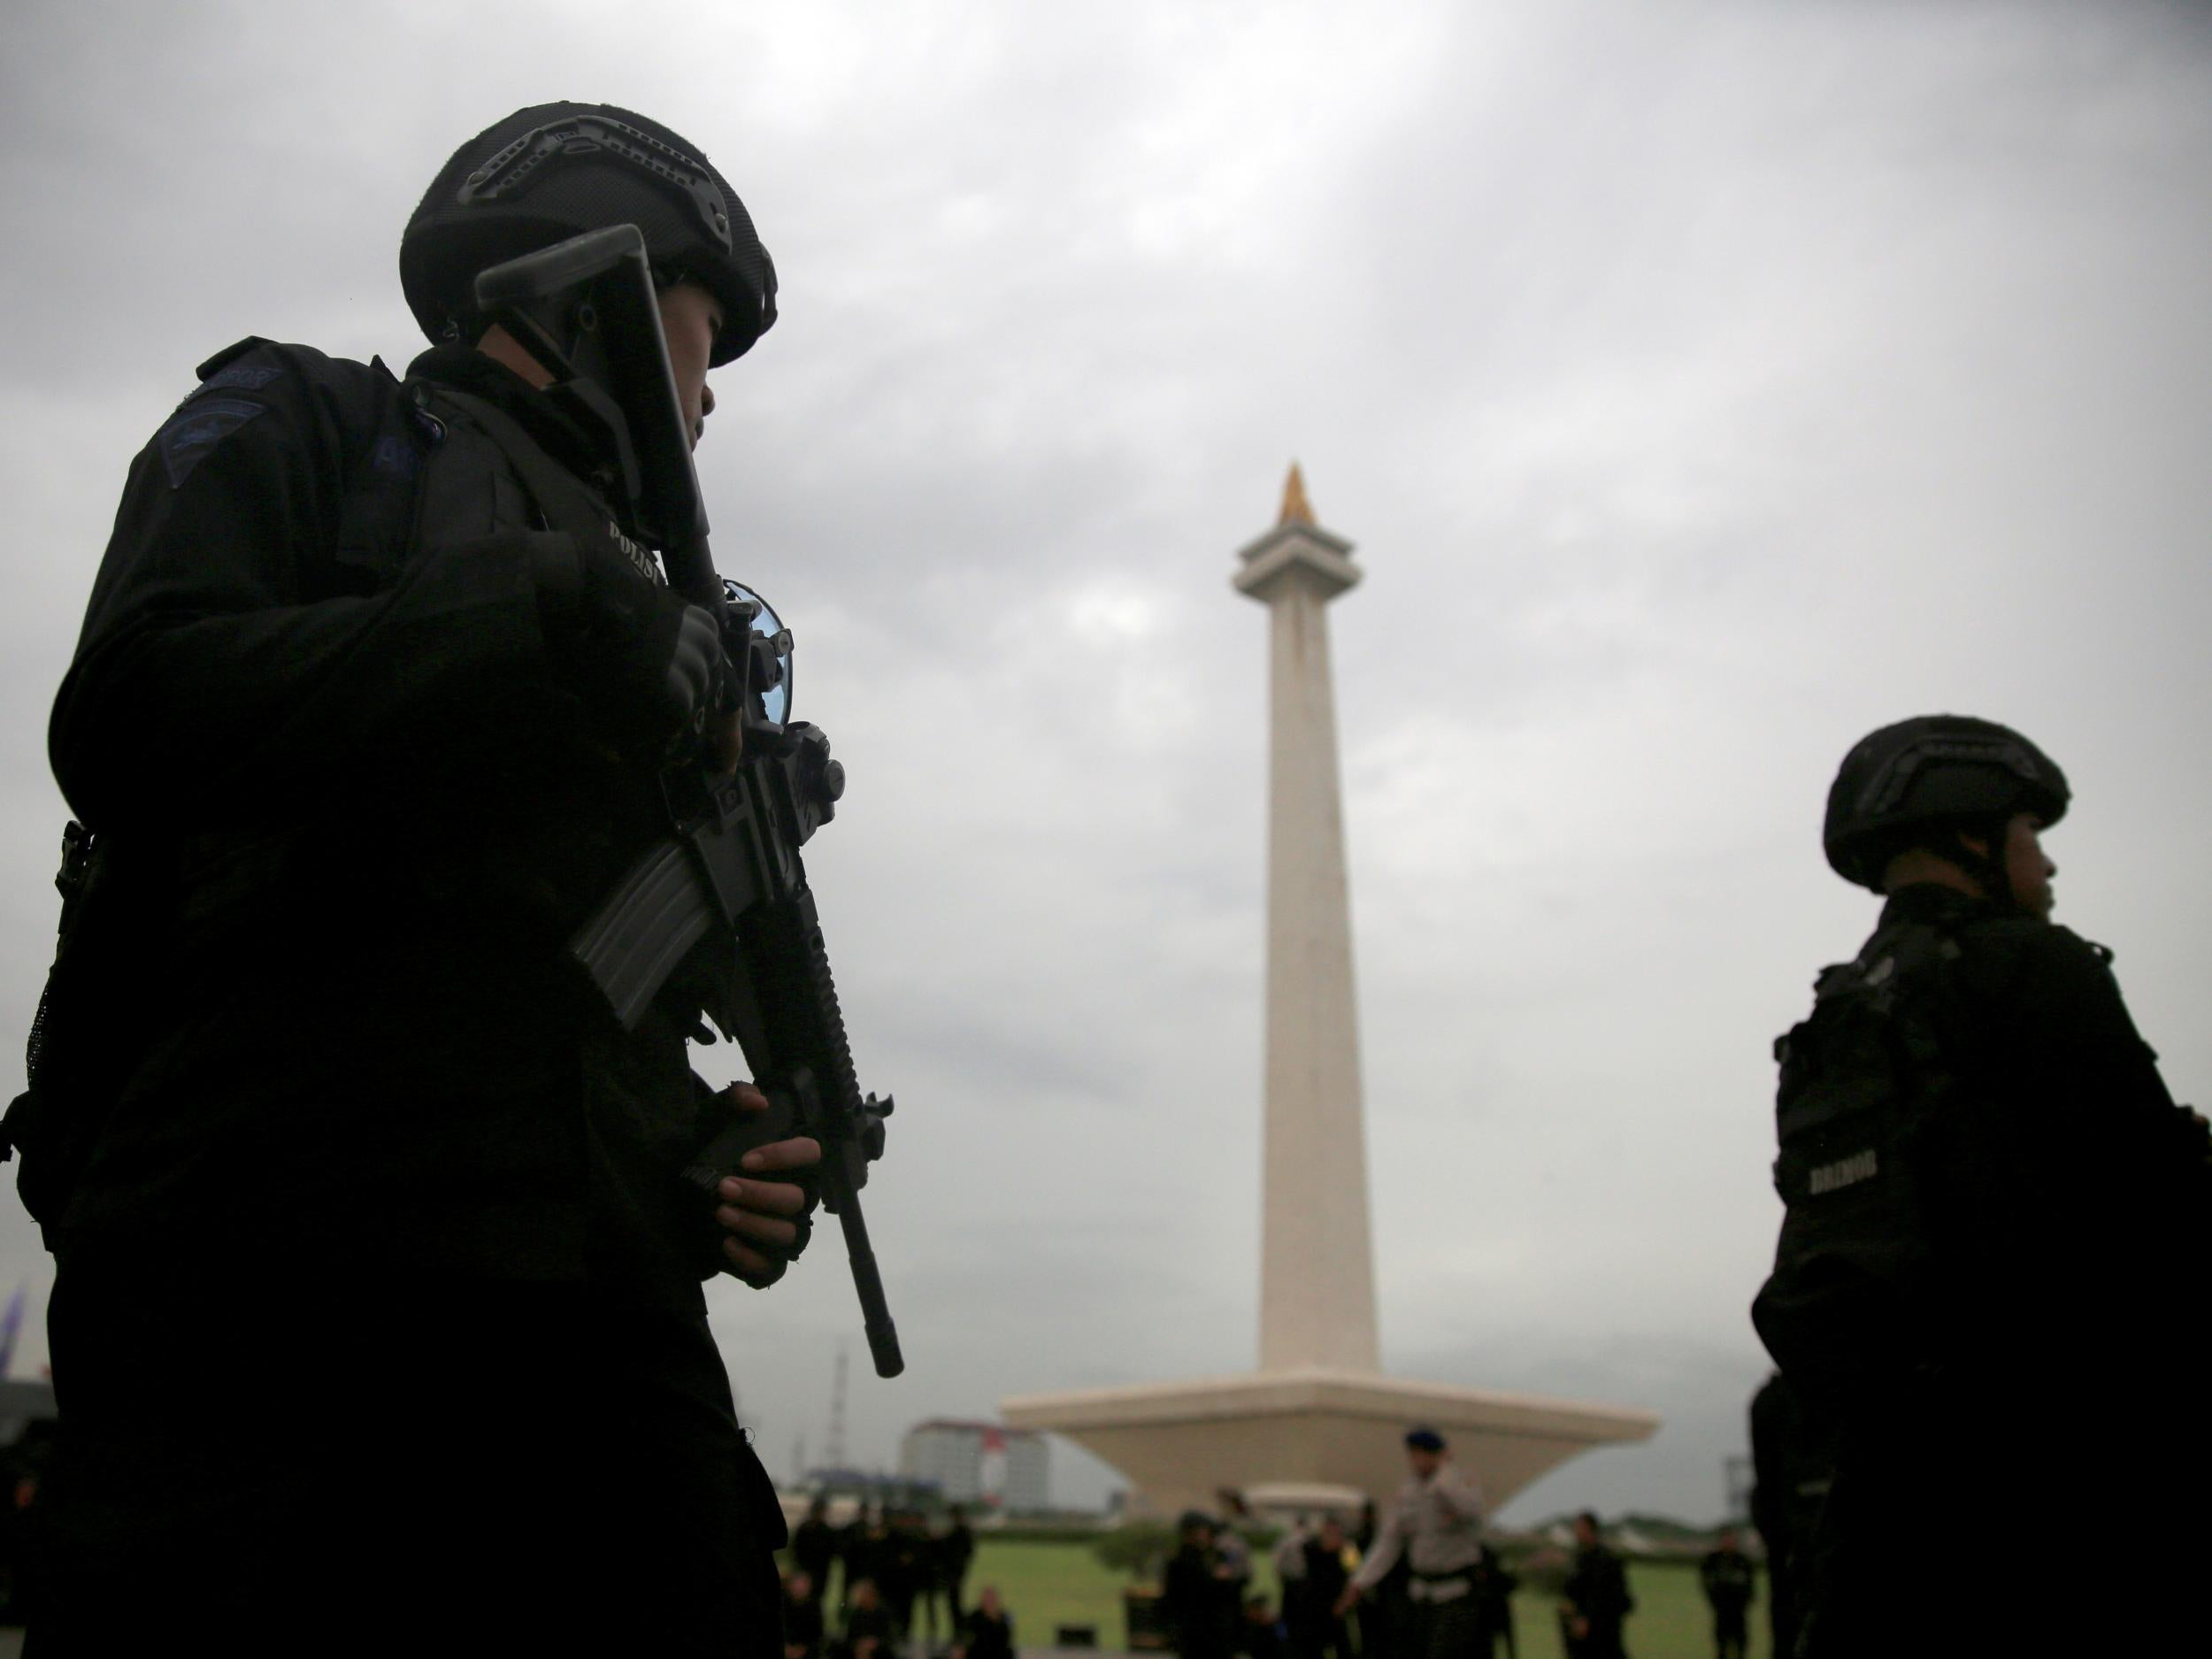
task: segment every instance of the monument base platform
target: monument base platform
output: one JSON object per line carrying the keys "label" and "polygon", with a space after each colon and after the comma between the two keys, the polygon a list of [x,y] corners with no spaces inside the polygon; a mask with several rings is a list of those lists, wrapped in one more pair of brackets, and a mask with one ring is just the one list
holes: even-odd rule
{"label": "monument base platform", "polygon": [[1319,1500],[1330,1487],[1386,1500],[1407,1476],[1402,1436],[1409,1427],[1425,1424],[1448,1438],[1455,1462],[1476,1473],[1490,1506],[1498,1506],[1567,1458],[1599,1445],[1646,1440],[1659,1425],[1650,1412],[1449,1386],[1404,1381],[1376,1374],[1315,1368],[1213,1379],[1010,1397],[1001,1402],[1009,1425],[1063,1434],[1121,1471],[1133,1485],[1133,1503],[1159,1513],[1215,1506],[1218,1489],[1260,1490],[1263,1502],[1303,1490]]}

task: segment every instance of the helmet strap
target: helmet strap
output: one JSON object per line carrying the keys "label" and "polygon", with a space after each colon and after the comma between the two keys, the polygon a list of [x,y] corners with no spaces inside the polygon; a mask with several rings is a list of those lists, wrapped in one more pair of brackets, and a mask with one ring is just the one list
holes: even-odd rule
{"label": "helmet strap", "polygon": [[[2006,843],[2010,818],[2005,818],[1962,824],[1954,832],[1954,849],[1949,855],[1980,884],[1987,898],[2008,909],[2018,909],[2017,896],[2013,892],[2006,854]],[[1970,833],[1987,842],[1987,852],[1978,852],[1964,843],[1964,836]]]}

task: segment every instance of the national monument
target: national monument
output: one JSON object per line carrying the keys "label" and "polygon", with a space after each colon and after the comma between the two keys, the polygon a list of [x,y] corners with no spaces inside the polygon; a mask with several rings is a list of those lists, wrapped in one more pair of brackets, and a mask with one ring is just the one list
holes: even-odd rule
{"label": "national monument", "polygon": [[1263,1181],[1259,1369],[1246,1375],[1008,1398],[1001,1409],[1010,1425],[1064,1433],[1129,1478],[1141,1507],[1162,1511],[1210,1504],[1219,1488],[1237,1488],[1257,1503],[1313,1507],[1389,1494],[1405,1476],[1401,1435],[1416,1422],[1440,1429],[1495,1506],[1566,1458],[1598,1444],[1647,1439],[1658,1420],[1647,1412],[1387,1378],[1380,1372],[1339,767],[1325,606],[1361,580],[1349,542],[1317,524],[1294,465],[1277,526],[1242,549],[1233,586],[1270,610],[1271,710]]}

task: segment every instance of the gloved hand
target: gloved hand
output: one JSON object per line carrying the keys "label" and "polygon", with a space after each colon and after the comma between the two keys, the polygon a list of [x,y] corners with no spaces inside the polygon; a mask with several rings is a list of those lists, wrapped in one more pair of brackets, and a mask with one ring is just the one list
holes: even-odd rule
{"label": "gloved hand", "polygon": [[733,1083],[705,1106],[710,1113],[721,1107],[746,1119],[748,1148],[718,1184],[714,1198],[717,1248],[713,1266],[758,1289],[774,1284],[807,1246],[818,1195],[816,1171],[822,1155],[818,1141],[809,1136],[793,1136],[789,1121],[760,1090],[747,1083]]}
{"label": "gloved hand", "polygon": [[737,687],[711,613],[644,575],[611,548],[589,545],[565,533],[546,533],[529,536],[546,638],[557,665],[572,677],[611,732],[625,744],[664,745],[680,733],[703,734],[710,718],[734,703]]}

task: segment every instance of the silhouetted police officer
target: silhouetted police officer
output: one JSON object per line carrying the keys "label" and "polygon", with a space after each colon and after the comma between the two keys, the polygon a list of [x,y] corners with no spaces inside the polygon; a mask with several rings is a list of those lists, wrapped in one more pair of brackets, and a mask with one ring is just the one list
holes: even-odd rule
{"label": "silhouetted police officer", "polygon": [[790,1534],[790,1553],[798,1568],[808,1575],[818,1601],[827,1605],[831,1570],[840,1553],[841,1532],[827,1520],[827,1500],[818,1496],[810,1501],[806,1516]]}
{"label": "silhouetted police officer", "polygon": [[1774,1653],[1786,1658],[1794,1652],[1800,1622],[1800,1582],[1808,1569],[1820,1516],[1832,1482],[1834,1455],[1832,1432],[1807,1410],[1778,1372],[1770,1374],[1755,1395],[1748,1412],[1755,1479],[1751,1502],[1752,1518],[1764,1545],[1768,1581],[1768,1618]]}
{"label": "silhouetted police officer", "polygon": [[1485,1542],[1472,1573],[1479,1616],[1477,1650],[1483,1659],[1493,1659],[1502,1640],[1508,1659],[1516,1659],[1517,1646],[1510,1598],[1519,1584],[1518,1576],[1510,1571],[1496,1550]]}
{"label": "silhouetted police officer", "polygon": [[1340,1520],[1333,1514],[1323,1517],[1313,1535],[1296,1541],[1297,1577],[1285,1579],[1284,1591],[1291,1647],[1297,1659],[1351,1659],[1354,1651],[1349,1624],[1336,1607],[1352,1575],[1347,1558],[1352,1553]]}
{"label": "silhouetted police officer", "polygon": [[927,1592],[932,1602],[929,1617],[933,1634],[935,1628],[935,1601],[941,1597],[946,1609],[948,1637],[957,1639],[965,1615],[964,1582],[975,1553],[975,1538],[962,1505],[950,1505],[946,1530],[931,1540],[933,1570]]}
{"label": "silhouetted police officer", "polygon": [[826,1634],[822,1597],[817,1579],[802,1565],[783,1579],[782,1620],[783,1634],[783,1659],[822,1659]]}
{"label": "silhouetted police officer", "polygon": [[1748,1638],[1747,1612],[1755,1594],[1755,1572],[1752,1562],[1740,1551],[1737,1532],[1730,1527],[1723,1530],[1715,1549],[1707,1553],[1700,1562],[1700,1584],[1713,1616],[1717,1659],[1744,1659]]}
{"label": "silhouetted police officer", "polygon": [[50,1616],[32,1640],[49,1655],[140,1647],[157,1622],[234,1653],[319,1643],[334,1628],[438,1644],[780,1655],[774,1494],[740,1429],[700,1288],[717,1266],[764,1284],[802,1242],[803,1188],[772,1172],[815,1159],[812,1141],[781,1142],[714,1204],[679,1174],[733,1107],[690,1073],[684,976],[627,1032],[565,953],[566,940],[667,825],[659,784],[674,739],[703,727],[726,749],[728,687],[713,618],[668,588],[626,492],[617,415],[565,400],[534,349],[475,306],[477,271],[600,227],[634,223],[646,239],[680,407],[695,439],[713,403],[706,373],[743,353],[775,319],[773,269],[734,191],[687,140],[630,111],[565,103],[518,111],[459,149],[430,186],[399,244],[403,288],[432,344],[406,375],[251,338],[219,355],[134,465],[50,733],[55,774],[92,841],[72,840],[65,926],[32,1087],[7,1123],[58,1271],[50,1328],[63,1436]]}
{"label": "silhouetted police officer", "polygon": [[1227,1659],[1241,1604],[1215,1544],[1216,1524],[1202,1511],[1191,1510],[1180,1517],[1179,1546],[1166,1563],[1160,1601],[1160,1611],[1180,1659]]}
{"label": "silhouetted police officer", "polygon": [[1624,1619],[1636,1605],[1628,1586],[1624,1563],[1603,1542],[1597,1516],[1586,1510],[1576,1517],[1573,1528],[1577,1549],[1563,1590],[1565,1645],[1571,1659],[1624,1659]]}
{"label": "silhouetted police officer", "polygon": [[[2048,921],[2055,870],[2039,839],[2068,810],[2070,791],[2058,766],[2019,733],[1978,718],[1931,715],[1882,728],[1852,749],[1830,792],[1823,840],[1832,868],[1886,898],[1877,929],[1855,959],[1821,974],[1813,1013],[1779,1043],[1777,1186],[1787,1207],[1773,1272],[1755,1304],[1755,1323],[1794,1394],[1835,1428],[1836,1472],[1809,1551],[1799,1651],[1803,1655],[2070,1650],[2093,1632],[2098,1651],[2157,1635],[2142,1598],[2114,1597],[2085,1574],[2050,1571],[2039,1548],[1985,1517],[2006,1517],[2047,1540],[2054,1516],[2089,1510],[2126,1517],[2138,1575],[2189,1572],[2206,1546],[2206,1427],[2194,1316],[2205,1283],[2208,1184],[2203,1122],[2175,1106],[2118,994],[2106,950]],[[1896,1537],[1972,1517],[1941,1540],[1946,1582],[1889,1571]]]}

